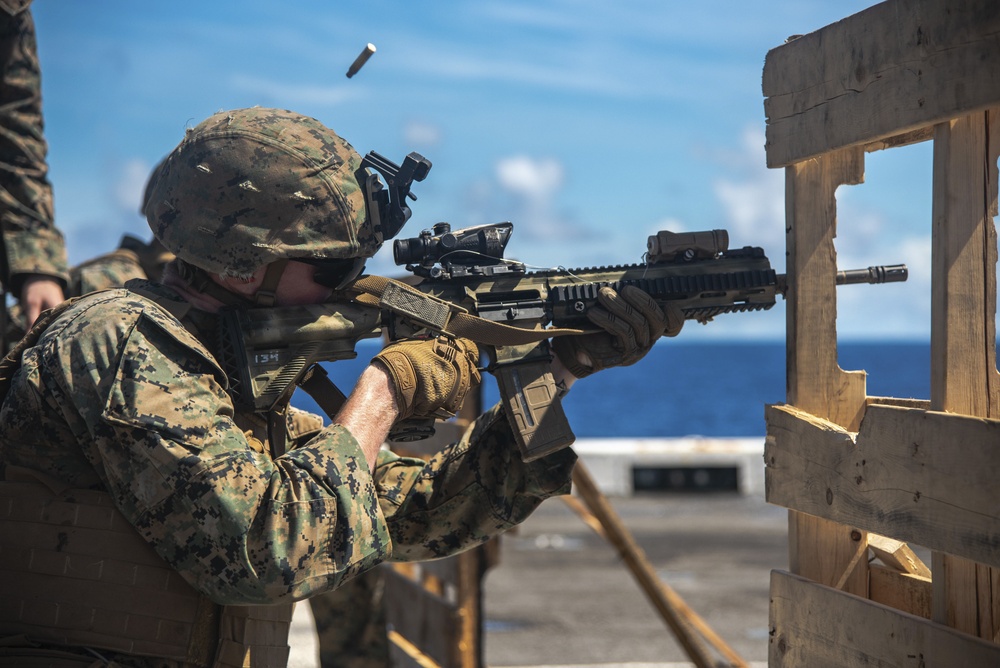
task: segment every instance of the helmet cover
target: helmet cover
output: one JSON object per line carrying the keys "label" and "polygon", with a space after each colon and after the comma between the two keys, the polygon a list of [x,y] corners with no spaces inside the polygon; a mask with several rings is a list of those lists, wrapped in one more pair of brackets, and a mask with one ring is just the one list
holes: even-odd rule
{"label": "helmet cover", "polygon": [[154,236],[179,258],[206,271],[226,276],[248,276],[261,267],[280,259],[329,260],[371,257],[381,246],[366,216],[364,196],[354,175],[362,160],[350,144],[315,119],[285,110],[256,107],[217,113],[190,130],[178,146],[154,169],[146,188],[143,210]]}

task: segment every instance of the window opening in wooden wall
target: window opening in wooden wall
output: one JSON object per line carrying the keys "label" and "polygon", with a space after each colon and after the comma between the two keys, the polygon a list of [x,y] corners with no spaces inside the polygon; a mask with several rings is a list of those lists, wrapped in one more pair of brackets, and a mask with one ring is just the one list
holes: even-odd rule
{"label": "window opening in wooden wall", "polygon": [[838,362],[844,370],[867,370],[867,393],[872,396],[888,396],[928,399],[930,395],[931,196],[933,175],[932,142],[924,142],[865,154],[865,182],[858,185],[840,187],[837,191],[837,263],[840,270],[864,268],[871,266],[906,264],[909,274],[906,283],[840,286],[837,291]]}

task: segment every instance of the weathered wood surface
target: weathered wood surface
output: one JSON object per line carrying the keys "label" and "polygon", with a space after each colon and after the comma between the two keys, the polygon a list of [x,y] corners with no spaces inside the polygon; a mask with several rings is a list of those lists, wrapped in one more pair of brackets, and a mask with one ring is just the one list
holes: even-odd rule
{"label": "weathered wood surface", "polygon": [[858,435],[791,406],[769,406],[766,410],[765,477],[767,501],[819,517],[991,565],[1000,566],[1000,492],[995,479],[1000,466],[1000,421],[928,411],[885,406],[869,406]]}
{"label": "weathered wood surface", "polygon": [[869,598],[873,601],[927,619],[931,618],[932,587],[930,578],[902,572],[874,564],[869,566]]}
{"label": "weathered wood surface", "polygon": [[[786,301],[787,325],[787,376],[788,402],[849,428],[855,428],[864,410],[866,395],[865,372],[846,372],[838,366],[836,331],[836,252],[833,242],[836,232],[836,190],[840,185],[861,183],[864,171],[864,153],[858,148],[825,155],[815,160],[786,167],[787,272],[790,280]],[[868,582],[865,561],[856,558],[865,538],[849,528],[835,525],[820,518],[791,512],[789,522],[789,561],[791,571],[825,584],[842,586],[850,592],[865,596]]]}
{"label": "weathered wood surface", "polygon": [[[1000,379],[996,369],[995,334],[997,239],[992,217],[996,213],[998,140],[996,134],[1000,129],[995,109],[958,118],[935,126],[933,202],[931,384],[931,405],[933,409],[984,417],[1000,417],[998,390]],[[934,620],[994,640],[1000,632],[1000,573],[948,554],[935,554],[932,560],[934,573]],[[963,441],[955,441],[952,450],[955,457],[970,458],[977,456]]]}
{"label": "weathered wood surface", "polygon": [[[767,164],[771,167],[786,166],[836,149],[882,141],[887,145],[912,141],[907,135],[931,125],[1000,104],[1000,4],[993,0],[893,0],[875,6],[770,50],[765,60],[762,89],[765,99]],[[903,135],[899,143],[891,139]]]}
{"label": "weathered wood surface", "polygon": [[888,566],[899,572],[916,575],[926,578],[931,578],[931,571],[906,543],[870,532],[868,539],[868,545],[875,556]]}
{"label": "weathered wood surface", "polygon": [[394,630],[428,657],[441,666],[456,666],[458,653],[455,635],[455,624],[456,606],[444,597],[429,592],[418,583],[391,571],[387,578],[385,595],[391,606],[389,614]]}
{"label": "weathered wood surface", "polygon": [[922,668],[978,668],[1000,665],[1000,645],[993,644],[916,616],[826,587],[785,572],[773,571],[771,581],[769,664],[771,668],[814,666],[835,666],[839,668],[868,668],[875,666]]}
{"label": "weathered wood surface", "polygon": [[[486,571],[498,562],[498,538],[480,547],[448,558],[418,563],[394,563],[387,569],[385,598],[388,623],[393,629],[389,636],[392,665],[400,667],[479,668],[483,663],[482,579]],[[436,434],[428,440],[392,444],[393,452],[407,456],[428,458],[449,443],[456,441],[482,411],[482,388],[467,397],[456,421],[435,423]]]}

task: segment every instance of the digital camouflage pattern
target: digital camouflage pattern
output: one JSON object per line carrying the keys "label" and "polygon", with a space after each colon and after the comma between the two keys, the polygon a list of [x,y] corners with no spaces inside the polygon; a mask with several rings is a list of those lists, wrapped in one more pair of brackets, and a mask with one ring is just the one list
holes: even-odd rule
{"label": "digital camouflage pattern", "polygon": [[[219,604],[273,603],[302,598],[331,589],[384,560],[423,560],[453,554],[482,543],[526,518],[545,497],[567,492],[575,455],[568,449],[527,465],[520,460],[506,419],[498,406],[484,414],[462,439],[426,462],[382,452],[372,475],[352,434],[334,424],[277,458],[270,457],[258,419],[235,411],[226,390],[227,381],[208,346],[211,316],[195,310],[165,287],[132,282],[132,290],[111,290],[84,296],[59,316],[24,356],[0,411],[0,461],[41,472],[72,487],[108,490],[119,509],[155,550],[193,586]],[[185,316],[186,328],[170,312]]]}
{"label": "digital camouflage pattern", "polygon": [[[312,610],[320,651],[320,664],[325,668],[388,668],[390,662],[384,602],[384,580],[382,569],[376,568],[345,582],[338,588],[313,596],[308,601]],[[130,235],[125,235],[116,250],[97,257],[71,268],[67,297],[73,297],[104,289],[122,287],[131,279],[157,279],[162,275],[164,266],[173,256],[154,238],[148,243]],[[289,442],[304,443],[323,429],[323,419],[290,407],[289,414]],[[10,306],[8,341],[14,342],[24,334],[22,317],[19,305]]]}
{"label": "digital camouflage pattern", "polygon": [[189,131],[179,145],[157,166],[147,188],[143,208],[154,235],[182,260],[209,272],[229,276],[247,276],[266,264],[282,258],[347,259],[372,256],[381,244],[367,218],[364,196],[354,175],[362,159],[348,143],[318,120],[289,111],[258,107],[217,113]]}
{"label": "digital camouflage pattern", "polygon": [[127,281],[134,279],[160,280],[165,265],[173,259],[173,254],[166,250],[159,241],[154,238],[147,242],[126,233],[122,238],[117,249],[77,265],[70,269],[67,297],[78,296],[99,290],[115,287],[123,287]]}
{"label": "digital camouflage pattern", "polygon": [[[69,272],[69,280],[65,294],[66,298],[76,297],[91,292],[116,287],[123,287],[127,281],[134,279],[159,279],[163,272],[163,268],[173,257],[155,238],[148,243],[130,235],[124,235],[117,250],[94,258],[71,268]],[[11,346],[25,334],[24,317],[20,304],[14,303],[8,309],[6,342]]]}
{"label": "digital camouflage pattern", "polygon": [[28,3],[8,0],[0,5],[0,73],[0,204],[0,228],[4,249],[4,263],[0,270],[0,277],[7,289],[17,293],[26,274],[49,275],[63,282],[67,280],[67,262],[64,238],[54,224],[52,188],[48,180],[47,145],[44,138],[39,65],[34,24]]}

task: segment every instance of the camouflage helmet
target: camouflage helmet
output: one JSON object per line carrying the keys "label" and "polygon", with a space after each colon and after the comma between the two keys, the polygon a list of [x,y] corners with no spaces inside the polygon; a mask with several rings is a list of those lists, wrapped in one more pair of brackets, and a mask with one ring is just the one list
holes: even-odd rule
{"label": "camouflage helmet", "polygon": [[256,107],[217,113],[187,132],[185,138],[155,169],[146,188],[143,211],[156,238],[179,258],[194,266],[220,275],[245,276],[279,259],[340,260],[371,257],[381,245],[367,219],[364,196],[354,175],[362,159],[344,139],[315,119],[285,110]]}

